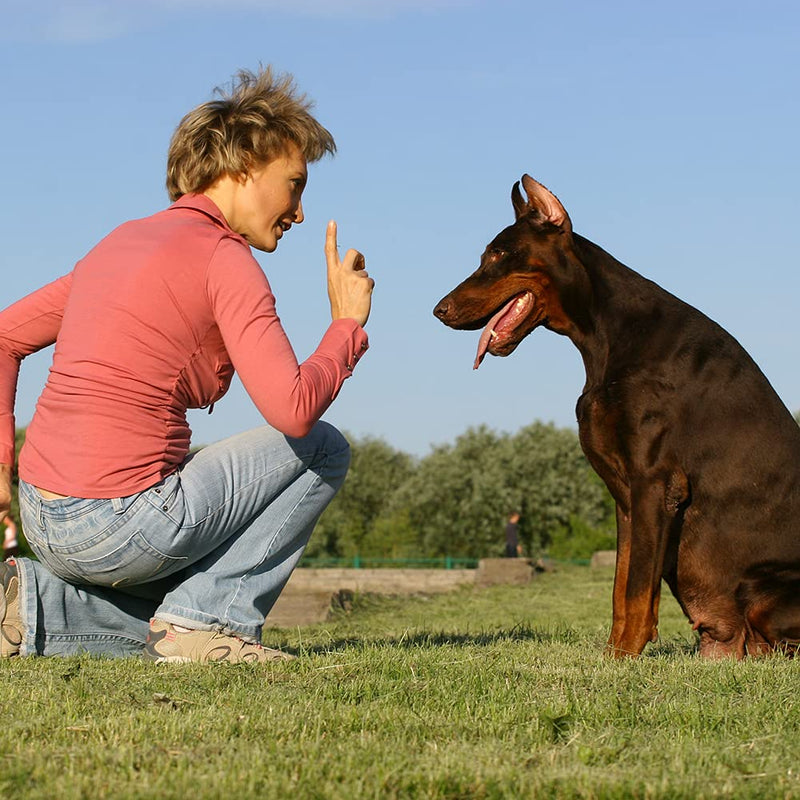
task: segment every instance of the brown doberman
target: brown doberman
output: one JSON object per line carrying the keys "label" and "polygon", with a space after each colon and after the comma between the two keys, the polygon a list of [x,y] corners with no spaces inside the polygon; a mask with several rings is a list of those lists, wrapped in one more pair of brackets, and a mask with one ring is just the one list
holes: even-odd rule
{"label": "brown doberman", "polygon": [[732,336],[709,318],[611,257],[602,248],[573,232],[570,218],[556,196],[526,174],[522,179],[526,199],[516,182],[511,193],[517,221],[499,234],[484,251],[479,269],[440,301],[433,313],[451,328],[472,330],[483,327],[474,368],[478,368],[486,352],[506,357],[539,325],[570,338],[582,355],[587,381],[576,406],[581,444],[591,464],[609,488],[617,507],[617,553],[613,600],[613,623],[607,650],[616,657],[638,654],[656,637],[661,582],[664,578],[699,636],[702,656],[761,654],[777,648],[794,653],[800,640],[800,429],[756,364]]}

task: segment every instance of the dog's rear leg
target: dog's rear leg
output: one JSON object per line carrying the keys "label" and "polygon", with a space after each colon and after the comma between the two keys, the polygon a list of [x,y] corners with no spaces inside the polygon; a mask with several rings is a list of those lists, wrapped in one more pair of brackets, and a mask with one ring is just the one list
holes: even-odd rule
{"label": "dog's rear leg", "polygon": [[737,591],[737,599],[746,616],[746,650],[748,655],[764,654],[774,649],[780,649],[796,654],[800,645],[800,564],[768,562],[749,569]]}
{"label": "dog's rear leg", "polygon": [[628,516],[618,510],[617,566],[615,575],[613,624],[607,651],[616,658],[640,654],[647,643],[657,639],[658,612],[665,555],[668,541],[683,504],[688,496],[688,482],[681,470],[671,474],[667,480],[639,479],[631,485],[631,510]]}

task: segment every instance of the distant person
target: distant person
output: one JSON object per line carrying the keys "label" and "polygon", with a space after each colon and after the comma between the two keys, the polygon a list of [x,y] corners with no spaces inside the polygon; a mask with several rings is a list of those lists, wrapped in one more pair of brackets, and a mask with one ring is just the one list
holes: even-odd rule
{"label": "distant person", "polygon": [[3,545],[3,560],[15,557],[19,552],[18,534],[16,524],[10,515],[6,515],[2,522],[5,527]]}
{"label": "distant person", "polygon": [[520,516],[519,512],[514,512],[509,515],[505,528],[505,557],[510,558],[516,558],[522,556],[522,546],[520,542],[518,527]]}
{"label": "distant person", "polygon": [[[0,514],[8,513],[14,448],[14,395],[21,359],[56,342],[53,363],[19,457],[20,509],[27,541],[40,561],[23,558],[0,564],[0,655],[141,654],[155,662],[266,661],[291,657],[261,646],[262,625],[302,554],[318,518],[342,484],[349,464],[349,444],[335,428],[319,420],[369,346],[365,329],[374,285],[357,250],[338,256],[335,221],[328,224],[325,245],[331,320],[315,352],[299,364],[279,319],[270,285],[250,248],[271,254],[292,226],[304,222],[302,195],[307,182],[307,164],[335,151],[333,136],[310,114],[311,104],[295,90],[292,77],[240,71],[230,90],[188,113],[177,127],[168,150],[166,183],[172,206],[151,216],[125,223],[108,235],[67,274],[0,312]],[[211,445],[191,455],[187,408],[212,408],[228,390],[234,371],[268,424]]]}

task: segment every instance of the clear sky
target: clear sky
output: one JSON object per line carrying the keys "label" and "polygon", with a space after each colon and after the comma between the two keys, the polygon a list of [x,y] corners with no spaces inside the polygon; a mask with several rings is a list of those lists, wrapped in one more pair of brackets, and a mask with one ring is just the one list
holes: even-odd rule
{"label": "clear sky", "polygon": [[[279,314],[301,360],[314,349],[329,321],[322,247],[327,219],[338,220],[340,245],[361,249],[377,285],[368,329],[372,347],[325,418],[354,434],[378,436],[416,456],[480,423],[510,433],[537,419],[575,427],[574,405],[584,381],[579,354],[566,339],[539,329],[507,359],[488,357],[478,372],[471,369],[479,332],[453,332],[430,313],[439,298],[476,268],[484,245],[514,218],[508,194],[524,171],[554,190],[569,212],[576,230],[725,326],[755,358],[791,411],[800,409],[800,8],[795,0],[626,1],[452,0],[100,0],[80,2],[0,0],[0,74],[4,75],[0,143],[3,155],[2,306],[64,273],[114,225],[165,207],[164,170],[167,142],[180,117],[240,69],[269,64],[293,74],[338,142],[338,155],[312,166],[304,201],[306,221],[286,235],[275,254],[258,256],[276,292]],[[191,412],[195,443],[207,443],[261,422],[243,389],[236,384],[211,414]],[[49,364],[50,352],[30,357],[23,365],[17,401],[17,423],[28,424]]]}

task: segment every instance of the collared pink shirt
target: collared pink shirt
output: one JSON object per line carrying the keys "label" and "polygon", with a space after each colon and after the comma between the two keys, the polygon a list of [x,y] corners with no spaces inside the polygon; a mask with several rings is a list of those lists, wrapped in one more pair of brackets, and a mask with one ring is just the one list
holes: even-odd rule
{"label": "collared pink shirt", "polygon": [[55,343],[53,363],[20,454],[19,475],[28,483],[62,494],[87,498],[123,497],[145,489],[174,471],[189,453],[191,431],[186,419],[186,408],[202,408],[219,400],[229,388],[234,369],[267,423],[294,438],[305,435],[328,407],[368,346],[366,333],[354,319],[333,321],[315,352],[300,365],[280,323],[269,283],[245,240],[231,230],[217,206],[204,195],[187,195],[156,215],[123,224],[106,237],[67,274],[0,312],[0,463],[14,463],[14,403],[20,362],[25,356]]}

